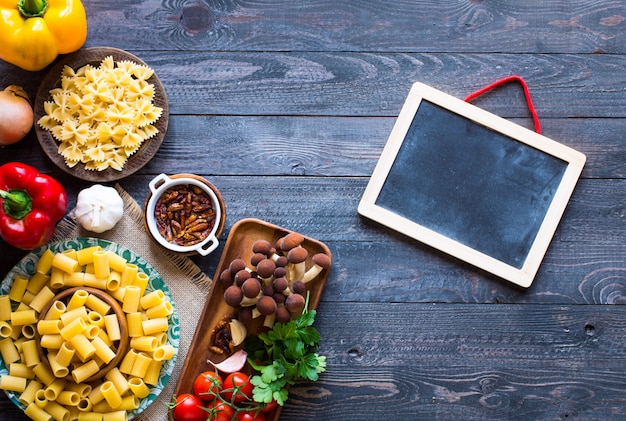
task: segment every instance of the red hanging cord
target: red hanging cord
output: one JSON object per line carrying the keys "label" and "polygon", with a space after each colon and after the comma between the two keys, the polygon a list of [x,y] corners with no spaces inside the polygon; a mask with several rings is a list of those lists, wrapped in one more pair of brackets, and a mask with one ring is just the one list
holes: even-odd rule
{"label": "red hanging cord", "polygon": [[475,98],[492,89],[499,86],[509,82],[518,82],[522,85],[526,99],[529,110],[533,119],[534,126],[536,132],[540,134],[541,132],[540,123],[536,111],[532,102],[530,92],[527,84],[520,76],[512,75],[499,80],[467,96],[463,101],[468,102]]}

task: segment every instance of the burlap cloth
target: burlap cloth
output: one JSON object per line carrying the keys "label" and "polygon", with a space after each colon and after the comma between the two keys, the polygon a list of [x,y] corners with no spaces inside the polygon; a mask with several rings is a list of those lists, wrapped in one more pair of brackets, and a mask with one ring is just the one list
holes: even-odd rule
{"label": "burlap cloth", "polygon": [[142,413],[134,419],[140,421],[164,421],[169,418],[166,403],[170,401],[202,310],[211,281],[193,261],[186,257],[171,253],[157,245],[149,236],[144,227],[143,220],[143,210],[131,196],[118,185],[114,186],[124,200],[124,215],[113,229],[100,234],[84,230],[74,218],[72,211],[58,224],[52,241],[81,237],[93,237],[102,238],[123,245],[137,254],[152,265],[160,274],[171,292],[178,315],[180,326],[180,340],[178,354],[174,369],[168,383],[157,399]]}

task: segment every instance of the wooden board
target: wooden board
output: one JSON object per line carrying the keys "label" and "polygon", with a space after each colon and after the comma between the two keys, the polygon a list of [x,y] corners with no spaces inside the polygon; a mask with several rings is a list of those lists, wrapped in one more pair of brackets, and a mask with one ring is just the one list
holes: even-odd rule
{"label": "wooden board", "polygon": [[357,209],[360,214],[523,287],[530,286],[584,166],[585,156],[581,153],[497,116],[421,83],[414,83]]}
{"label": "wooden board", "polygon": [[[119,182],[140,204],[146,196],[150,179],[161,173],[191,172],[210,179],[225,196],[229,221],[218,250],[206,257],[191,257],[206,273],[213,276],[231,225],[239,219],[255,216],[321,240],[333,250],[334,262],[318,310],[316,326],[322,334],[320,353],[328,357],[328,367],[317,382],[303,382],[289,389],[290,398],[280,415],[280,421],[435,419],[440,420],[623,420],[626,412],[624,350],[626,335],[626,259],[626,142],[626,95],[623,71],[626,67],[626,24],[623,1],[557,0],[520,2],[458,1],[356,1],[269,2],[89,1],[87,47],[107,45],[133,52],[153,67],[167,90],[171,114],[167,135],[157,154],[144,168]],[[355,210],[413,81],[419,80],[460,98],[510,73],[522,76],[529,84],[544,134],[586,154],[586,166],[533,284],[526,290],[358,215]],[[44,155],[33,131],[23,142],[5,147],[1,162],[24,161],[63,181],[72,203],[80,190],[91,184],[63,172]],[[533,126],[521,90],[512,84],[474,100],[473,104],[526,127]],[[33,99],[46,72],[26,72],[0,60],[1,85],[22,85]],[[25,253],[0,241],[0,271],[6,273]],[[0,392],[0,419],[28,421],[22,411]],[[189,304],[202,308],[206,294]]]}
{"label": "wooden board", "polygon": [[[233,225],[227,240],[213,279],[206,301],[191,344],[174,391],[174,395],[192,392],[194,379],[202,372],[216,370],[206,361],[221,362],[228,356],[219,354],[210,349],[211,341],[211,334],[220,321],[227,315],[234,315],[234,309],[225,303],[223,295],[225,290],[224,286],[219,280],[220,273],[229,266],[234,259],[241,258],[248,263],[252,254],[252,244],[257,240],[264,239],[273,244],[279,239],[292,231],[277,226],[257,219],[248,218],[239,221]],[[319,302],[328,276],[329,270],[324,269],[313,282],[312,280],[307,286],[310,292],[309,309],[316,309]],[[308,250],[310,256],[322,252],[332,257],[330,250],[325,244],[306,236],[301,246]],[[248,335],[257,333],[262,327],[262,317],[254,320],[248,328]],[[276,410],[266,414],[267,420],[277,420],[282,409],[279,405]],[[174,421],[171,412],[170,420]],[[312,265],[308,262],[307,269]]]}

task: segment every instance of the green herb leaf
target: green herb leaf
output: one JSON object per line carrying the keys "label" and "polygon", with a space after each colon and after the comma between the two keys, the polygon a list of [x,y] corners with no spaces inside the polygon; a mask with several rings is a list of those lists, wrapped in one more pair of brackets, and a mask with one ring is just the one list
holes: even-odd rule
{"label": "green herb leaf", "polygon": [[326,358],[315,353],[319,345],[320,333],[312,326],[315,320],[316,310],[307,310],[308,306],[309,295],[307,294],[305,305],[305,311],[298,317],[285,323],[276,322],[270,331],[260,334],[255,338],[248,338],[245,345],[247,353],[255,358],[249,358],[250,365],[261,374],[252,377],[251,382],[254,386],[253,397],[254,401],[268,403],[275,399],[279,405],[283,406],[288,396],[287,386],[300,379],[316,381],[321,373],[325,371],[326,365]]}

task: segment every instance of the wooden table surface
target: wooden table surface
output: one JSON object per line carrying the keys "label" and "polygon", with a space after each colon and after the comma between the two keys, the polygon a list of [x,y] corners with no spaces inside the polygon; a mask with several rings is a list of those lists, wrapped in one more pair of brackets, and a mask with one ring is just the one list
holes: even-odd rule
{"label": "wooden table surface", "polygon": [[[323,241],[331,248],[335,262],[320,304],[316,325],[322,335],[321,353],[327,356],[328,368],[317,383],[301,383],[292,388],[280,420],[436,419],[607,420],[626,417],[626,236],[626,4],[625,0],[431,1],[322,0],[241,2],[237,1],[84,0],[90,29],[85,47],[106,46],[129,50],[153,67],[167,91],[171,116],[167,136],[155,158],[137,173],[119,182],[141,204],[148,192],[148,182],[159,173],[191,172],[206,177],[221,190],[227,205],[228,218],[222,241],[235,221],[248,217],[259,218]],[[357,205],[412,83],[420,81],[460,98],[511,73],[523,77],[529,86],[545,135],[586,154],[588,161],[533,285],[526,291],[358,216]],[[59,179],[68,189],[71,210],[79,190],[92,184],[68,176],[45,157],[33,131],[23,142],[0,150],[0,162],[24,161]],[[520,86],[508,85],[474,100],[473,104],[532,129],[532,124]],[[46,72],[26,72],[4,62],[0,63],[0,85],[21,84],[33,97]],[[6,273],[25,253],[0,242],[0,276]],[[3,394],[0,398],[0,420],[25,418]],[[220,255],[221,250],[194,261],[212,277]]]}

